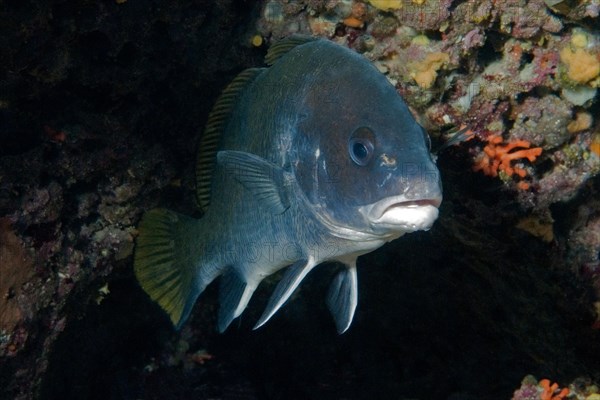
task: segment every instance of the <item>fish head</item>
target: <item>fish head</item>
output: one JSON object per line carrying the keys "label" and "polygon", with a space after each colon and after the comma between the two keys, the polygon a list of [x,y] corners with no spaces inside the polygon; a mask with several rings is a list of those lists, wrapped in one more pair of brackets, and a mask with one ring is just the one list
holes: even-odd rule
{"label": "fish head", "polygon": [[368,63],[357,71],[342,65],[321,82],[313,83],[300,108],[301,117],[294,147],[296,154],[293,169],[301,190],[316,214],[331,226],[383,236],[399,237],[403,233],[429,229],[437,217],[442,198],[440,174],[431,155],[429,137],[423,128],[417,123],[401,97],[383,75]]}

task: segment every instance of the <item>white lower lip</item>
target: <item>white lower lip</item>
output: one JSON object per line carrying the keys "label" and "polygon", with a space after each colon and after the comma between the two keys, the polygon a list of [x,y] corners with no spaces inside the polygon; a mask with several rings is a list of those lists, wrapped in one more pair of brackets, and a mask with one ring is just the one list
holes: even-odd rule
{"label": "white lower lip", "polygon": [[378,227],[407,232],[412,232],[420,230],[429,230],[437,218],[439,213],[438,209],[433,205],[427,204],[423,205],[415,204],[409,204],[405,205],[399,204],[390,207],[378,218],[371,221],[371,224]]}

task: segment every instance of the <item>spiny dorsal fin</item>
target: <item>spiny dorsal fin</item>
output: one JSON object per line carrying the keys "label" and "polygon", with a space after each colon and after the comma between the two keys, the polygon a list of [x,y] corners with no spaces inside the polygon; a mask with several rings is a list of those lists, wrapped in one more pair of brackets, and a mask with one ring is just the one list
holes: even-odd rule
{"label": "spiny dorsal fin", "polygon": [[313,37],[305,35],[293,35],[274,44],[270,47],[265,58],[265,62],[268,66],[274,64],[274,62],[292,49],[303,44],[318,40],[318,38]]}
{"label": "spiny dorsal fin", "polygon": [[202,211],[206,211],[210,202],[212,176],[216,160],[216,155],[221,136],[226,122],[231,112],[239,94],[248,83],[254,80],[256,76],[262,72],[265,68],[251,68],[243,71],[230,83],[220,96],[210,114],[202,137],[200,143],[196,167],[196,195],[198,204]]}

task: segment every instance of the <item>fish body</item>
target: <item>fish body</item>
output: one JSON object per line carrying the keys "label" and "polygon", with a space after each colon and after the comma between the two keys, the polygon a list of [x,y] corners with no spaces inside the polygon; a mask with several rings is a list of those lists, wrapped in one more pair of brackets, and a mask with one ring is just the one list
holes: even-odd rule
{"label": "fish body", "polygon": [[326,261],[342,262],[345,266],[335,277],[329,289],[327,303],[340,334],[350,326],[357,302],[356,258],[408,232],[429,229],[437,217],[442,197],[439,173],[431,157],[427,134],[415,121],[403,100],[383,75],[364,57],[329,41],[295,36],[273,46],[266,57],[270,67],[244,71],[225,91],[211,113],[201,144],[197,172],[198,199],[205,212],[201,219],[195,219],[164,209],[150,210],[140,223],[134,263],[136,277],[147,293],[165,309],[177,327],[187,319],[198,296],[216,278],[221,276],[218,328],[222,332],[245,309],[255,289],[264,278],[282,269],[286,269],[256,327],[265,323],[285,302],[312,268]]}

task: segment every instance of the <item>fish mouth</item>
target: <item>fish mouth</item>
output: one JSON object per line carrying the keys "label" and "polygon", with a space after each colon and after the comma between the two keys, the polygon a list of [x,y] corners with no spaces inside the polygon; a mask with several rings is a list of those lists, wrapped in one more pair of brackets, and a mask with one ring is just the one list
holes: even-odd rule
{"label": "fish mouth", "polygon": [[372,204],[360,207],[359,210],[367,219],[374,230],[379,231],[411,232],[430,229],[437,218],[439,213],[438,209],[442,200],[441,196],[426,199],[412,200],[402,195],[389,197]]}

